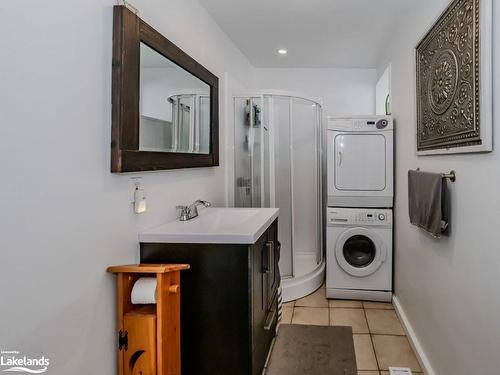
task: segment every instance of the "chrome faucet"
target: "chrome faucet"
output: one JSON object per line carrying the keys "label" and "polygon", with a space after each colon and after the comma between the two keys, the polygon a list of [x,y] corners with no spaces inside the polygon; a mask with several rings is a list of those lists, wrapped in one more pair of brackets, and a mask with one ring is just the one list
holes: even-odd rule
{"label": "chrome faucet", "polygon": [[180,210],[181,210],[179,218],[180,221],[187,221],[192,219],[198,216],[199,215],[197,207],[201,205],[205,207],[210,207],[211,203],[207,201],[202,200],[198,200],[189,206],[179,205],[175,207]]}

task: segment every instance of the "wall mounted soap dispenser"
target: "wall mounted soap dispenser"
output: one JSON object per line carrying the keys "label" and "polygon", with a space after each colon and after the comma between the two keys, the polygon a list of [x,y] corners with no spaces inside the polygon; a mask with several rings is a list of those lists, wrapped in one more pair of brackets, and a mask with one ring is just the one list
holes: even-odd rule
{"label": "wall mounted soap dispenser", "polygon": [[141,186],[140,184],[136,184],[134,194],[134,211],[136,214],[140,214],[146,212],[147,208],[146,199],[146,195],[144,190]]}

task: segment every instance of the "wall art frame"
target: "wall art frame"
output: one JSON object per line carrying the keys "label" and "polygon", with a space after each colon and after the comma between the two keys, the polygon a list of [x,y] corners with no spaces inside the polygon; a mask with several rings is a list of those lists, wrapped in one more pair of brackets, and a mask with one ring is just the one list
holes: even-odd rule
{"label": "wall art frame", "polygon": [[427,30],[415,48],[416,96],[416,155],[450,154],[493,151],[493,129],[492,56],[493,50],[492,37],[492,0],[453,0]]}

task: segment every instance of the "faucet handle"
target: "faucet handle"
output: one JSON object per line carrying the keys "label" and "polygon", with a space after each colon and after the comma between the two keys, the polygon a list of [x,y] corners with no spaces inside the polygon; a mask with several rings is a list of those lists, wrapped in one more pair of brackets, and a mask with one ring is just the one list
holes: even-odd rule
{"label": "faucet handle", "polygon": [[188,213],[189,209],[189,207],[184,205],[177,205],[176,208],[177,209],[181,210],[181,215]]}
{"label": "faucet handle", "polygon": [[181,205],[177,205],[176,208],[177,209],[181,210],[179,218],[182,221],[187,221],[189,218],[189,211],[190,211],[188,206]]}

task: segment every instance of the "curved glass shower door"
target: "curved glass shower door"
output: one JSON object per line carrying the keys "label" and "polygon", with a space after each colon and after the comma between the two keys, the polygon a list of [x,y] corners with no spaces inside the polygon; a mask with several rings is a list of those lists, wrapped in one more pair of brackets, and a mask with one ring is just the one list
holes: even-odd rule
{"label": "curved glass shower door", "polygon": [[313,272],[323,263],[322,222],[321,124],[321,107],[318,103],[298,97],[278,95],[263,95],[259,97],[234,98],[235,128],[234,152],[235,156],[234,206],[239,207],[280,207],[279,222],[279,237],[281,245],[280,271],[283,279],[298,279]]}
{"label": "curved glass shower door", "polygon": [[322,259],[321,244],[321,209],[320,190],[321,192],[319,145],[319,113],[318,106],[307,100],[292,97],[291,104],[291,148],[292,174],[291,179],[292,201],[292,223],[293,263],[293,277],[301,277],[315,269]]}
{"label": "curved glass shower door", "polygon": [[235,201],[234,203],[235,207],[264,207],[262,198],[263,194],[262,187],[263,175],[262,171],[263,165],[262,161],[265,157],[262,155],[263,147],[263,135],[261,113],[262,115],[262,99],[257,97],[255,98],[235,98],[234,102],[235,118],[235,140],[234,144],[235,166],[235,189],[234,193]]}

